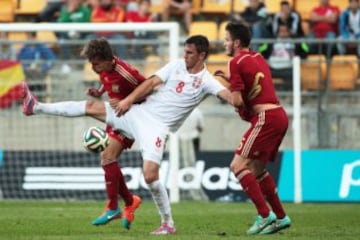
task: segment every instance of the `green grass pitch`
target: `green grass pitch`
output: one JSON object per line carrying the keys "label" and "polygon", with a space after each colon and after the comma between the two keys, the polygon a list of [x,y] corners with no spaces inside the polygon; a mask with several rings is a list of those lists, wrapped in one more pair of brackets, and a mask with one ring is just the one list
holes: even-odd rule
{"label": "green grass pitch", "polygon": [[152,236],[148,233],[159,226],[159,216],[152,201],[145,201],[138,210],[131,230],[123,229],[119,220],[100,227],[91,226],[91,222],[102,210],[104,202],[79,201],[73,202],[43,201],[0,201],[0,240],[18,240],[30,239],[43,240],[58,240],[62,239],[69,240],[110,240],[114,239],[123,240],[162,239],[181,240],[202,239],[206,240],[219,239],[229,240],[234,239],[264,239],[277,240],[282,239],[307,240],[360,239],[360,229],[359,225],[360,213],[360,204],[285,204],[286,211],[292,219],[292,227],[277,234],[262,236],[246,236],[245,232],[254,219],[255,211],[252,205],[248,203],[185,202],[172,205],[173,213],[178,233],[172,236]]}

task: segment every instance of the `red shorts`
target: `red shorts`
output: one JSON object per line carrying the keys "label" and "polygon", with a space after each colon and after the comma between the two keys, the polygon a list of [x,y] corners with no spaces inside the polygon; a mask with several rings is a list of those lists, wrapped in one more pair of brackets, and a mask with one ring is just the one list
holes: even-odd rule
{"label": "red shorts", "polygon": [[106,125],[106,131],[110,137],[116,140],[122,144],[125,150],[126,149],[130,149],[134,142],[134,140],[128,138],[123,135],[118,131],[114,130],[110,125]]}
{"label": "red shorts", "polygon": [[271,109],[260,113],[254,116],[251,120],[251,126],[244,135],[241,141],[239,146],[235,152],[244,158],[263,161],[274,161],[278,152],[279,147],[286,133],[288,126],[288,118],[283,108],[279,107],[280,108]]}

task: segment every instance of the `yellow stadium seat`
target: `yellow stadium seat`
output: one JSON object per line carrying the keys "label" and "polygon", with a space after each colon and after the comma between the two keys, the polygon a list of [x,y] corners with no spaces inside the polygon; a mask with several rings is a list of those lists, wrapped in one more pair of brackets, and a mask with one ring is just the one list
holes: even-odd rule
{"label": "yellow stadium seat", "polygon": [[194,14],[198,14],[200,12],[201,4],[201,0],[192,0],[192,13]]}
{"label": "yellow stadium seat", "polygon": [[84,64],[83,71],[83,75],[85,83],[86,82],[92,82],[99,81],[99,76],[92,70],[92,66],[90,62],[86,61]]}
{"label": "yellow stadium seat", "polygon": [[151,0],[151,4],[150,11],[151,13],[155,13],[157,14],[162,13],[163,9],[164,3],[165,0]]}
{"label": "yellow stadium seat", "polygon": [[207,36],[210,42],[213,41],[217,41],[218,39],[218,27],[216,23],[212,21],[197,21],[191,23],[189,33],[190,36],[199,34]]}
{"label": "yellow stadium seat", "polygon": [[8,39],[11,41],[15,41],[14,46],[17,51],[25,44],[28,39],[28,36],[26,32],[9,32],[8,37]]}
{"label": "yellow stadium seat", "polygon": [[[168,0],[151,0],[150,12],[152,13],[161,14],[163,12],[164,2]],[[200,10],[201,4],[201,0],[193,0],[192,3],[192,7],[191,9],[193,14],[198,14]]]}
{"label": "yellow stadium seat", "polygon": [[222,14],[230,14],[232,9],[232,0],[203,0],[202,6],[200,10],[201,13],[205,13]]}
{"label": "yellow stadium seat", "polygon": [[298,1],[295,1],[294,9],[301,15],[302,19],[309,19],[312,9],[318,6],[319,6],[319,1],[309,0],[300,0],[302,1],[296,0]]}
{"label": "yellow stadium seat", "polygon": [[146,57],[145,61],[144,70],[143,72],[145,77],[147,78],[153,75],[158,70],[162,67],[163,61],[161,58],[161,57],[154,55],[150,55]]}
{"label": "yellow stadium seat", "polygon": [[36,15],[46,6],[47,2],[47,0],[20,0],[19,4],[19,8],[15,10],[15,14],[18,15]]}
{"label": "yellow stadium seat", "polygon": [[343,11],[347,8],[349,7],[349,1],[341,0],[331,0],[330,3],[331,5],[339,7],[340,10]]}
{"label": "yellow stadium seat", "polygon": [[1,0],[0,3],[0,22],[13,22],[14,20],[14,15],[15,7],[13,1],[14,0]]}
{"label": "yellow stadium seat", "polygon": [[[208,71],[212,74],[214,74],[216,70],[221,70],[226,73],[228,72],[228,63],[230,59],[230,57],[225,54],[221,53],[222,54],[211,54],[208,56],[207,63],[206,63]],[[220,81],[224,86],[228,87],[229,85],[230,84],[220,77],[216,77],[216,79]]]}
{"label": "yellow stadium seat", "polygon": [[337,55],[333,57],[330,65],[329,74],[329,81],[330,81],[329,85],[331,90],[354,90],[358,76],[358,59],[356,55]]}
{"label": "yellow stadium seat", "polygon": [[233,3],[233,10],[236,14],[237,13],[243,12],[248,5],[248,0],[234,0]]}
{"label": "yellow stadium seat", "polygon": [[54,47],[56,44],[58,40],[54,32],[50,31],[38,31],[36,34],[36,40],[37,40],[46,44],[50,47]]}
{"label": "yellow stadium seat", "polygon": [[230,22],[226,21],[223,21],[225,22],[220,23],[218,35],[218,39],[222,41],[223,40],[225,39],[226,29],[226,25]]}
{"label": "yellow stadium seat", "polygon": [[302,88],[305,90],[313,90],[322,89],[326,88],[324,83],[327,76],[327,66],[326,59],[324,55],[320,55],[314,54],[313,55],[309,55],[306,60],[302,61],[301,66],[301,78]]}

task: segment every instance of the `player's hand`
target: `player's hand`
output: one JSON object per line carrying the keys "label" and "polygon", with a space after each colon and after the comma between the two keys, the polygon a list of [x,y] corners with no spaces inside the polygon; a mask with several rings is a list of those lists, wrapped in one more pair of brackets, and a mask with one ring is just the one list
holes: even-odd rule
{"label": "player's hand", "polygon": [[217,70],[214,72],[214,76],[217,76],[222,78],[227,81],[229,81],[229,76],[226,75],[224,71],[220,70]]}
{"label": "player's hand", "polygon": [[121,101],[120,100],[115,98],[111,98],[110,100],[109,98],[109,103],[112,108],[115,109],[116,109],[117,104]]}
{"label": "player's hand", "polygon": [[119,101],[116,106],[115,108],[115,112],[118,117],[124,115],[130,108],[132,104],[131,102],[126,99]]}
{"label": "player's hand", "polygon": [[94,88],[88,88],[86,94],[87,92],[87,95],[97,98],[101,97],[102,95],[102,91],[101,93],[98,89]]}

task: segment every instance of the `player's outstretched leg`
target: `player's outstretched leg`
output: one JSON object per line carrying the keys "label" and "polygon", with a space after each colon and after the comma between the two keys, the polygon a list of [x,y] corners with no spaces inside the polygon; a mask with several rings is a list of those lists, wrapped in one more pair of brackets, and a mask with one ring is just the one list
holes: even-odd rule
{"label": "player's outstretched leg", "polygon": [[134,216],[136,210],[140,205],[142,201],[140,197],[135,195],[133,195],[133,200],[132,204],[123,208],[123,217],[122,222],[124,227],[128,229],[130,229],[132,221],[133,223],[135,216],[135,214]]}
{"label": "player's outstretched leg", "polygon": [[260,234],[272,234],[284,229],[289,228],[291,225],[291,219],[287,216],[283,217],[285,218],[279,219],[278,219],[270,225],[269,225],[260,232]]}
{"label": "player's outstretched leg", "polygon": [[26,116],[33,115],[34,113],[34,107],[37,102],[37,101],[36,97],[32,94],[27,84],[27,83],[24,82],[23,85],[23,111],[24,115],[28,115]]}
{"label": "player's outstretched leg", "polygon": [[114,210],[109,209],[108,203],[102,215],[96,218],[91,224],[97,226],[106,224],[111,221],[116,219],[120,219],[122,215],[121,209],[119,208],[118,208]]}

